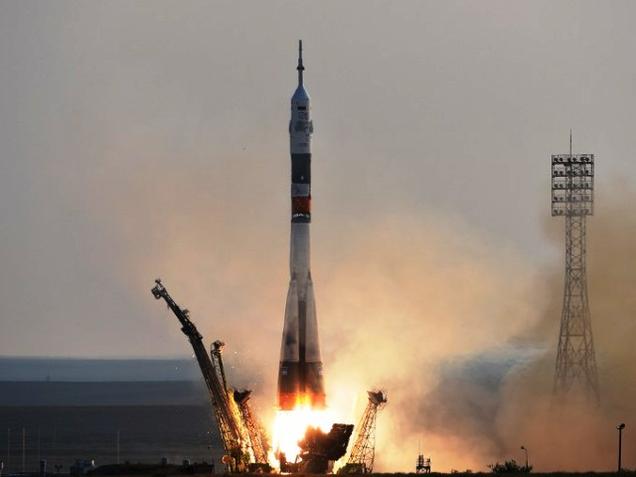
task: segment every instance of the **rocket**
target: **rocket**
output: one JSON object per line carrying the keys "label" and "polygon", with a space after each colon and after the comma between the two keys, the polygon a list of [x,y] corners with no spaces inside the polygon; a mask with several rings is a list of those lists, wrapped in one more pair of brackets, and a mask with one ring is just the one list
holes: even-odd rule
{"label": "rocket", "polygon": [[291,164],[291,225],[290,248],[290,282],[286,301],[278,380],[278,407],[283,410],[290,410],[299,405],[320,408],[325,406],[325,397],[313,285],[310,268],[311,179],[311,139],[313,132],[310,110],[310,98],[303,84],[303,75],[302,42],[300,40],[298,62],[298,85],[291,99],[291,119],[289,125]]}

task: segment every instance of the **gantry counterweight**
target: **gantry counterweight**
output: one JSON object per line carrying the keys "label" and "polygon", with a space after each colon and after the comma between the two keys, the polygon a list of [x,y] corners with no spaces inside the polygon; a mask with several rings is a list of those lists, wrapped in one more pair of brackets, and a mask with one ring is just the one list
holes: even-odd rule
{"label": "gantry counterweight", "polygon": [[570,136],[570,154],[552,155],[552,216],[565,216],[565,277],[563,303],[554,380],[554,393],[561,396],[571,393],[582,393],[598,403],[599,397],[599,388],[588,298],[586,271],[586,217],[593,214],[594,154],[572,155],[572,144]]}

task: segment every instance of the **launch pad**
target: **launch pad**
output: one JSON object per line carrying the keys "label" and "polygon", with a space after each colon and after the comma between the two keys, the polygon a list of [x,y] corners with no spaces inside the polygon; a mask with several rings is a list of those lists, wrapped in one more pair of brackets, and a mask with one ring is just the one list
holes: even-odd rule
{"label": "launch pad", "polygon": [[207,387],[215,419],[219,429],[225,452],[221,460],[229,472],[238,473],[267,473],[273,470],[273,464],[278,463],[279,471],[287,473],[326,473],[332,470],[335,462],[346,454],[347,448],[354,425],[334,423],[327,434],[317,427],[306,427],[303,439],[298,442],[299,453],[292,462],[288,461],[286,454],[279,449],[272,449],[268,433],[265,430],[249,404],[251,390],[238,390],[228,385],[221,352],[225,343],[218,340],[212,343],[209,356],[204,349],[203,338],[189,317],[189,311],[180,307],[172,298],[158,278],[151,292],[156,299],[163,299],[180,322],[182,331],[189,339]]}

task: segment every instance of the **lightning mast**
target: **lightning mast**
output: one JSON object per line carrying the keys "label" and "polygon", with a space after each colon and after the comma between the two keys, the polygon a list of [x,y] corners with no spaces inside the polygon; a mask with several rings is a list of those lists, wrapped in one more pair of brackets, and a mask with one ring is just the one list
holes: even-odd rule
{"label": "lightning mast", "polygon": [[600,396],[588,298],[586,271],[586,216],[593,214],[594,164],[594,154],[572,154],[572,133],[570,132],[570,154],[551,155],[551,208],[552,216],[565,216],[565,277],[563,303],[554,380],[554,394],[561,397],[572,392],[578,392],[598,403]]}

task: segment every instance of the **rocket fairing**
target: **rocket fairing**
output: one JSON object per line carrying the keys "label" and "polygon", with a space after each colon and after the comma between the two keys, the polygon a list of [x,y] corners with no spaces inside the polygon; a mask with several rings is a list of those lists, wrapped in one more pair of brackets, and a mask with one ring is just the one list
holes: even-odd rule
{"label": "rocket fairing", "polygon": [[291,161],[291,226],[290,249],[290,282],[286,302],[278,381],[278,405],[281,410],[292,410],[298,405],[306,405],[312,408],[322,408],[325,404],[325,397],[314,293],[310,269],[311,176],[311,137],[313,133],[313,125],[310,113],[310,99],[303,82],[302,40],[299,44],[298,73],[298,85],[291,99],[291,119],[289,125]]}

